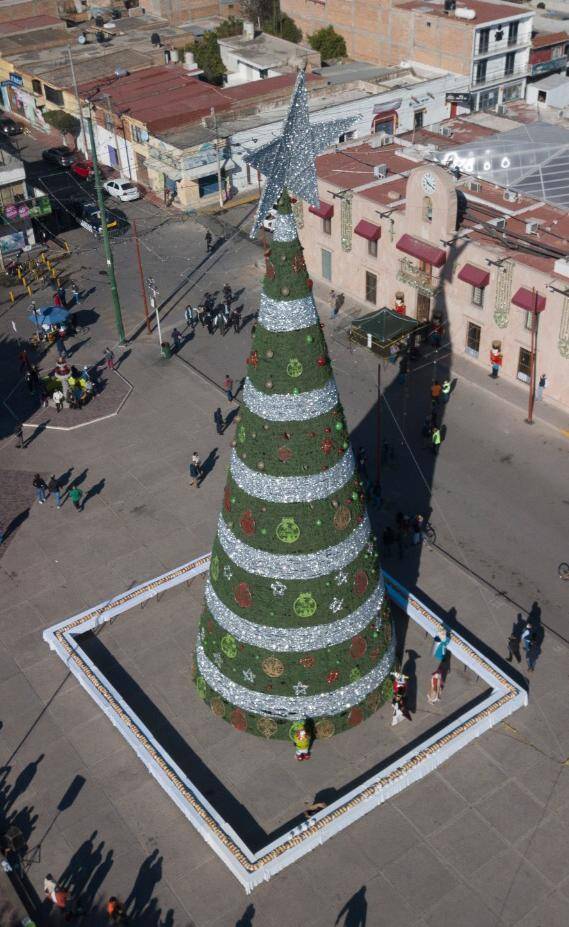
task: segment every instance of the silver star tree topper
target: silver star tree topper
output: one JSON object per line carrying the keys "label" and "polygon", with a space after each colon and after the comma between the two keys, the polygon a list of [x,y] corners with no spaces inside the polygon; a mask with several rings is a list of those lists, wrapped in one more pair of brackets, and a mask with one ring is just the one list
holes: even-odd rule
{"label": "silver star tree topper", "polygon": [[281,136],[246,155],[243,159],[266,176],[266,183],[260,200],[251,234],[253,238],[262,222],[285,188],[313,206],[319,206],[315,157],[325,150],[347,130],[358,117],[349,117],[311,126],[309,121],[308,102],[304,71],[299,71]]}

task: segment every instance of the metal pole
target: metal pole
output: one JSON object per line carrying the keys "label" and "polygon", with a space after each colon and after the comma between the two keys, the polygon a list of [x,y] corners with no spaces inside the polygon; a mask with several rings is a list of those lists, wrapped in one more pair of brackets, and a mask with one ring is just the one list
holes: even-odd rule
{"label": "metal pole", "polygon": [[128,148],[128,143],[125,129],[124,124],[124,117],[122,113],[120,116],[123,138],[125,145],[125,152],[126,156],[129,178],[132,182],[133,178],[132,175],[132,171],[129,153]]}
{"label": "metal pole", "polygon": [[381,365],[378,361],[377,372],[377,404],[376,427],[376,485],[379,490],[381,482],[381,396]]}
{"label": "metal pole", "polygon": [[132,225],[137,257],[137,262],[139,271],[139,275],[145,315],[146,327],[149,334],[151,334],[151,327],[148,308],[148,304],[146,292],[146,288],[143,273],[143,269],[139,241],[137,231],[136,220],[132,219]]}
{"label": "metal pole", "polygon": [[529,424],[533,424],[533,414],[535,399],[536,360],[537,338],[538,317],[537,306],[537,291],[532,287],[533,299],[532,324],[531,333],[530,379],[530,385],[528,401],[528,415],[526,421]]}
{"label": "metal pole", "polygon": [[102,191],[101,180],[97,156],[91,114],[89,109],[88,126],[91,149],[98,206],[100,214],[101,228],[108,275],[114,309],[115,321],[120,345],[125,343],[125,334],[117,285],[108,230],[105,206]]}
{"label": "metal pole", "polygon": [[149,277],[146,281],[147,285],[151,292],[150,301],[151,308],[155,313],[157,334],[158,332],[159,346],[161,351],[162,339],[159,312],[157,304],[158,291],[153,277]]}
{"label": "metal pole", "polygon": [[121,155],[117,132],[114,114],[112,110],[110,95],[108,94],[100,94],[106,101],[108,115],[112,123],[114,140],[115,140],[119,170],[122,174],[122,166]]}
{"label": "metal pole", "polygon": [[224,208],[224,204],[222,192],[221,169],[219,153],[217,126],[217,120],[214,106],[211,109],[211,116],[213,120],[213,125],[215,133],[215,143],[217,167],[218,187],[220,208]]}
{"label": "metal pole", "polygon": [[84,117],[79,94],[72,55],[71,46],[68,46],[67,51],[68,51],[70,67],[74,92],[75,95],[79,113],[79,117],[83,139],[84,150],[87,156],[89,152],[87,140],[87,135],[85,127]]}

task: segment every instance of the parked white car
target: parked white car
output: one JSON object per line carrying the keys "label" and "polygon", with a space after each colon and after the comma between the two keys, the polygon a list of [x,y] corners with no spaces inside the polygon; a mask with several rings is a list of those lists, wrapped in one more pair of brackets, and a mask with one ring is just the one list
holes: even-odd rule
{"label": "parked white car", "polygon": [[141,198],[140,189],[131,182],[127,180],[118,179],[115,179],[104,182],[103,188],[107,193],[123,202],[133,201]]}

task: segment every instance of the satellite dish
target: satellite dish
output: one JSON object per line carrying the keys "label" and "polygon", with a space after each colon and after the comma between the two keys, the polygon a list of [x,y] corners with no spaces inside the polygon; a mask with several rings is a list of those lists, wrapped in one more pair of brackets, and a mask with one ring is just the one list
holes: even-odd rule
{"label": "satellite dish", "polygon": [[96,15],[94,19],[94,23],[96,27],[103,27],[105,23],[103,16],[99,15]]}
{"label": "satellite dish", "polygon": [[85,32],[81,32],[78,36],[77,40],[80,45],[84,45],[87,44],[87,36]]}
{"label": "satellite dish", "polygon": [[119,67],[117,67],[114,72],[114,75],[117,79],[123,77],[128,76],[129,73],[127,69]]}

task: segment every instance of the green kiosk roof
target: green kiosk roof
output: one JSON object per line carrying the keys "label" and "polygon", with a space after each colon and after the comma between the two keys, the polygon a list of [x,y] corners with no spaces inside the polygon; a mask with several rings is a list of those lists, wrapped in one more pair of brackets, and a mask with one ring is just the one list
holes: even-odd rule
{"label": "green kiosk roof", "polygon": [[352,323],[350,335],[352,339],[371,348],[376,351],[383,352],[415,331],[419,326],[417,320],[409,318],[393,311],[386,307],[383,308],[366,316]]}

